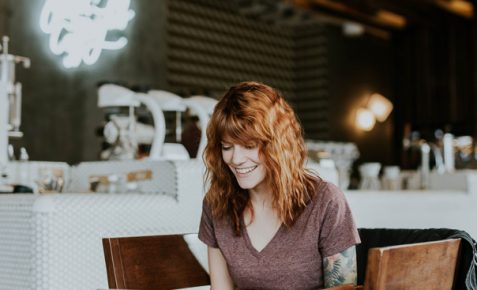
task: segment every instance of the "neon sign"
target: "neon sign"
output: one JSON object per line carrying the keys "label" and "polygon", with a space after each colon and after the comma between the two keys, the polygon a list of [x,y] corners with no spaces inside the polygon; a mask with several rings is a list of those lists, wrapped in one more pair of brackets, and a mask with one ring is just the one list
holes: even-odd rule
{"label": "neon sign", "polygon": [[127,43],[126,37],[122,36],[113,38],[110,32],[116,30],[122,31],[125,30],[130,20],[135,17],[135,12],[129,8],[130,4],[130,0],[46,0],[41,13],[40,20],[40,27],[42,31],[50,35],[49,42],[49,47],[54,54],[63,56],[63,63],[64,67],[69,68],[77,67],[83,62],[88,65],[94,64],[98,59],[103,49],[114,50],[123,48]]}

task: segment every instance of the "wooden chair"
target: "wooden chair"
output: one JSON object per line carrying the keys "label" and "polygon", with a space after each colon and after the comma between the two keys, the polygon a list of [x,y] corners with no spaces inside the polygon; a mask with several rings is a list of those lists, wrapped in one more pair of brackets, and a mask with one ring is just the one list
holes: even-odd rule
{"label": "wooden chair", "polygon": [[[207,273],[193,255],[183,235],[168,235],[164,236],[129,237],[121,238],[103,238],[103,245],[107,269],[109,288],[136,289],[171,289],[209,285],[210,281]],[[378,247],[369,249],[364,285],[356,287],[349,285],[339,286],[328,290],[347,290],[358,289],[371,290],[438,289],[443,290],[452,289],[461,239],[448,239],[438,241],[383,247]]]}
{"label": "wooden chair", "polygon": [[418,243],[384,247],[369,248],[365,280],[363,286],[344,285],[325,289],[328,290],[395,290],[430,289],[449,290],[453,289],[455,272],[459,253],[460,243],[460,239],[448,239],[438,241]]}
{"label": "wooden chair", "polygon": [[369,249],[368,256],[368,262],[366,270],[366,276],[364,284],[364,290],[399,290],[422,289],[437,289],[442,290],[453,289],[454,279],[459,252],[460,243],[461,239],[448,239],[439,241],[410,244]]}
{"label": "wooden chair", "polygon": [[109,288],[116,289],[173,289],[209,285],[210,283],[209,276],[194,256],[185,240],[183,235],[163,235],[161,236],[127,237],[113,238],[103,238],[103,246],[106,263]]}

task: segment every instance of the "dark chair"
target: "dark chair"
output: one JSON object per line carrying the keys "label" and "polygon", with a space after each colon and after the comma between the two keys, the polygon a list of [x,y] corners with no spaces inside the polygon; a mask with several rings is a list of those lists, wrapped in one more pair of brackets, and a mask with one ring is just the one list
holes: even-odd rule
{"label": "dark chair", "polygon": [[210,282],[208,273],[204,270],[191,251],[183,235],[163,235],[161,236],[125,237],[113,238],[103,238],[103,246],[106,263],[109,288],[116,289],[173,289],[209,285]]}

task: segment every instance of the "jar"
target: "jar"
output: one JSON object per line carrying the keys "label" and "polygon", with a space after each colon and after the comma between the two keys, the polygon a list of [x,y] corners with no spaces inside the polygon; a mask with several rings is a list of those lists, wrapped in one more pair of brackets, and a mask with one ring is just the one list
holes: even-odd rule
{"label": "jar", "polygon": [[387,190],[400,190],[401,188],[400,167],[398,166],[385,166],[383,170],[382,185],[382,189]]}
{"label": "jar", "polygon": [[379,190],[381,186],[380,183],[379,177],[379,173],[381,168],[381,164],[377,162],[372,162],[368,163],[364,163],[359,167],[359,171],[361,176],[360,190]]}

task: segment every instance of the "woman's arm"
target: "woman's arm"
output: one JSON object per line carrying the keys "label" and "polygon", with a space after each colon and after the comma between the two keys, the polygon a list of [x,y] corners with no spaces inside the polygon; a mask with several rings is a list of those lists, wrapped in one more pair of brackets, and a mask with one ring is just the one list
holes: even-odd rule
{"label": "woman's arm", "polygon": [[211,284],[211,289],[226,290],[230,289],[231,290],[233,289],[233,283],[228,271],[227,265],[225,260],[220,250],[221,249],[210,247],[209,245],[208,250],[208,259],[209,269]]}
{"label": "woman's arm", "polygon": [[357,281],[356,251],[355,246],[353,246],[337,254],[324,258],[323,261],[324,285],[326,289],[327,288],[350,283],[356,285]]}

